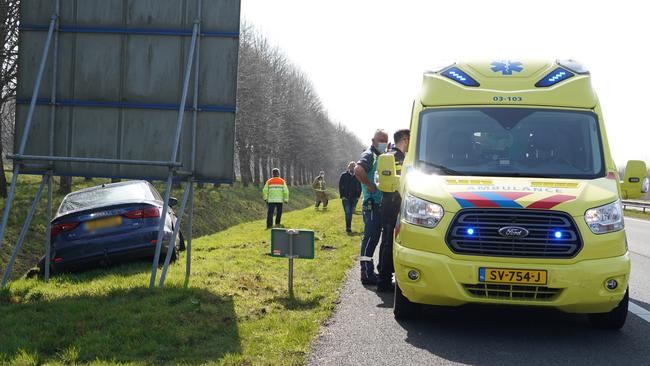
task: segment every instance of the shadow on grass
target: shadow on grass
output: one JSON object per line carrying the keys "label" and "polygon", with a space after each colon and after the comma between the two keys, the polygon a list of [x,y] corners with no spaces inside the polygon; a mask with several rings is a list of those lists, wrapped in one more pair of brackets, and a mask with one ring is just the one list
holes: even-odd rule
{"label": "shadow on grass", "polygon": [[51,300],[40,298],[28,298],[28,302],[12,303],[10,290],[0,291],[0,327],[2,334],[0,345],[0,360],[18,360],[27,353],[36,356],[40,363],[55,361],[66,363],[100,360],[111,362],[138,362],[152,364],[202,363],[219,360],[228,354],[239,353],[241,348],[233,301],[230,296],[220,296],[205,290],[193,288],[168,287],[151,291],[146,287],[123,290],[117,290],[95,296],[86,294]]}
{"label": "shadow on grass", "polygon": [[286,296],[276,297],[271,300],[271,302],[275,302],[281,304],[285,309],[292,310],[309,310],[317,308],[321,303],[324,297],[321,295],[307,299],[293,298]]}

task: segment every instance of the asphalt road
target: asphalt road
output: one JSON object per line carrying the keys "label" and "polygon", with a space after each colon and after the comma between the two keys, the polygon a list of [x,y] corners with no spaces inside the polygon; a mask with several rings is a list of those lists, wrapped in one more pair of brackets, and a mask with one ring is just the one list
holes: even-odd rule
{"label": "asphalt road", "polygon": [[364,288],[358,279],[359,267],[350,271],[336,313],[323,328],[320,336],[315,342],[308,361],[310,365],[453,365],[460,364],[491,365],[650,365],[650,222],[626,218],[626,227],[633,265],[630,287],[632,306],[625,327],[620,331],[608,331],[591,328],[585,316],[544,309],[468,306],[454,309],[429,307],[424,310],[421,318],[414,321],[395,321],[392,312],[393,294],[377,294],[372,287]]}

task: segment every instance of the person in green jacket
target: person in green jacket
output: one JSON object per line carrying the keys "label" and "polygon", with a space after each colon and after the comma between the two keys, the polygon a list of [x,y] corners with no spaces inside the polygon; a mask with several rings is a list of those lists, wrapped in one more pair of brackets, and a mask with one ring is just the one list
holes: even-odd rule
{"label": "person in green jacket", "polygon": [[283,203],[288,203],[289,197],[289,191],[285,181],[280,176],[280,172],[278,168],[274,168],[272,171],[272,177],[268,180],[263,188],[263,198],[267,203],[268,208],[267,215],[267,229],[272,228],[274,212],[276,213],[275,222],[275,226],[281,226],[281,220]]}

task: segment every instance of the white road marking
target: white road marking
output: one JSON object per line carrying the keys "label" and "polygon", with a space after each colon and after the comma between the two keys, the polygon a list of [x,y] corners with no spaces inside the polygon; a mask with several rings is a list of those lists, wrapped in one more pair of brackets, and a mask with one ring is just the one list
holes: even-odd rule
{"label": "white road marking", "polygon": [[645,309],[638,305],[632,302],[629,302],[628,307],[628,311],[646,321],[650,323],[650,311]]}

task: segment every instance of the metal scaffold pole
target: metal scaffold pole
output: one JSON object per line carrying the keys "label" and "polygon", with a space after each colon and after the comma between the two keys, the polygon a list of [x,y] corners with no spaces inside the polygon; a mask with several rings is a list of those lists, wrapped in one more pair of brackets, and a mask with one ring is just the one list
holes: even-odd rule
{"label": "metal scaffold pole", "polygon": [[[40,89],[47,61],[51,43],[55,28],[58,21],[58,5],[50,20],[48,31],[42,51],[41,59],[39,65],[30,102],[27,118],[18,149],[18,154],[22,155],[25,149],[30,131]],[[6,198],[2,221],[0,225],[0,250],[4,240],[4,235],[8,221],[9,216],[15,195],[15,189],[17,184],[17,180],[20,173],[20,168],[21,162],[14,161],[14,165],[12,179],[7,199]]]}
{"label": "metal scaffold pole", "polygon": [[[178,151],[183,124],[183,120],[190,80],[191,73],[195,54],[198,32],[199,22],[197,18],[194,23],[191,43],[185,70],[184,80],[176,127],[176,130],[170,163],[176,163]],[[154,288],[157,275],[157,270],[161,249],[165,223],[169,205],[169,201],[174,173],[174,169],[170,169],[167,181],[163,211],[161,217],[161,222],[159,229],[154,258],[153,260],[150,281],[150,288]]]}

